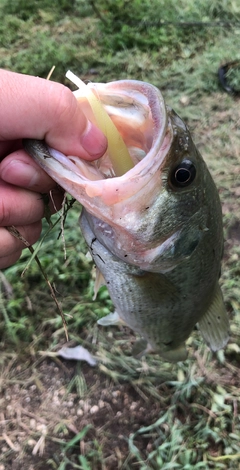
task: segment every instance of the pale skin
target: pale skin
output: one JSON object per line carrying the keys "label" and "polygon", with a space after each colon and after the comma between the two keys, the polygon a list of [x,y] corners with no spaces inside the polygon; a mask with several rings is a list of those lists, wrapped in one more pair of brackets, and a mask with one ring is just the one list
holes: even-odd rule
{"label": "pale skin", "polygon": [[41,234],[41,220],[44,215],[44,205],[42,194],[51,194],[50,210],[54,212],[61,207],[62,191],[50,177],[27,155],[22,146],[22,138],[45,139],[48,145],[67,155],[75,155],[87,160],[93,160],[102,156],[106,149],[107,145],[106,139],[102,132],[87,120],[76,99],[68,88],[55,82],[16,73],[0,70],[0,212],[0,270],[15,263],[19,258],[24,247],[23,242],[17,239],[7,231],[5,227],[14,225],[24,238],[31,244],[35,243]]}

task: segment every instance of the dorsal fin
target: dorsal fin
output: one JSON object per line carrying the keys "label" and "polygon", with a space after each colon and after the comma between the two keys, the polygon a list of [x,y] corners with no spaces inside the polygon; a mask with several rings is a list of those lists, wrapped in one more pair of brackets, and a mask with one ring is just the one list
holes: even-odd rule
{"label": "dorsal fin", "polygon": [[212,351],[217,351],[222,348],[227,344],[229,337],[229,322],[223,299],[222,293],[219,284],[217,283],[213,294],[213,298],[212,302],[207,311],[201,319],[198,324],[202,335],[205,341]]}

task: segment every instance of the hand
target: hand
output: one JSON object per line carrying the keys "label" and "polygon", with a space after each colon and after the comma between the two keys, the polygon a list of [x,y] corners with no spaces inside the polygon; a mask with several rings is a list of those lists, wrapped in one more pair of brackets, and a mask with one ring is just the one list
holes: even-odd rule
{"label": "hand", "polygon": [[107,142],[100,130],[87,120],[74,96],[68,88],[60,84],[35,77],[28,76],[0,70],[0,181],[0,270],[18,261],[24,247],[23,243],[11,235],[4,227],[14,225],[24,238],[31,244],[35,243],[41,234],[41,220],[44,215],[44,204],[41,194],[51,192],[50,202],[50,208],[52,212],[61,207],[62,193],[53,180],[27,155],[22,146],[22,138],[44,139],[49,145],[65,154],[78,156],[87,160],[93,160],[102,156],[106,149]]}

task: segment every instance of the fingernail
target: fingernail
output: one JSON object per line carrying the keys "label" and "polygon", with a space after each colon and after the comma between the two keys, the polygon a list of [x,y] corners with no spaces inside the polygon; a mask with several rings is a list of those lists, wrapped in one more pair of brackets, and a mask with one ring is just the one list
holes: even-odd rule
{"label": "fingernail", "polygon": [[82,147],[86,150],[91,157],[96,158],[101,157],[105,152],[107,148],[107,140],[103,133],[93,124],[89,121],[88,120],[88,124],[84,134],[81,137],[81,143]]}

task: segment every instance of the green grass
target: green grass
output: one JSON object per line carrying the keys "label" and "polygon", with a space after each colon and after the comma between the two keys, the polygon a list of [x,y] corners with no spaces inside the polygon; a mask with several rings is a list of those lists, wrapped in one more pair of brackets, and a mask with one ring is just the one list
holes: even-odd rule
{"label": "green grass", "polygon": [[[171,91],[176,89],[203,92],[210,92],[217,89],[216,70],[221,61],[239,58],[238,42],[240,31],[239,21],[240,15],[239,8],[235,2],[229,3],[202,1],[197,4],[193,1],[168,2],[156,0],[152,2],[135,0],[130,2],[125,0],[112,1],[102,0],[90,2],[88,6],[81,0],[69,3],[64,0],[51,4],[46,0],[38,2],[6,1],[1,0],[0,7],[4,19],[0,27],[0,66],[10,68],[20,72],[47,76],[52,65],[56,66],[54,79],[63,81],[68,66],[81,76],[86,75],[92,79],[92,72],[95,81],[116,79],[124,77],[147,80],[165,88],[169,86],[169,79],[171,75]],[[11,47],[11,54],[7,53]]]}
{"label": "green grass", "polygon": [[[52,79],[66,83],[65,72],[69,68],[85,80],[102,81],[130,78],[148,81],[161,89],[167,102],[186,120],[218,186],[223,206],[225,246],[221,283],[231,322],[231,339],[226,349],[215,355],[209,352],[196,331],[188,341],[190,356],[186,363],[173,365],[162,362],[155,356],[138,361],[131,356],[132,334],[124,329],[101,329],[96,326],[96,320],[113,309],[105,288],[101,290],[96,302],[92,302],[94,269],[86,256],[87,248],[78,228],[79,205],[75,204],[68,214],[65,227],[66,260],[59,225],[46,236],[38,254],[43,267],[53,285],[67,319],[69,336],[73,345],[80,342],[99,358],[99,365],[95,372],[83,365],[73,366],[47,357],[49,352],[55,351],[66,340],[62,321],[36,263],[32,263],[22,279],[21,274],[30,256],[25,250],[19,262],[5,271],[1,280],[0,349],[0,407],[10,418],[3,431],[15,442],[15,431],[23,448],[18,458],[23,467],[40,465],[53,470],[87,469],[159,470],[175,469],[237,470],[240,462],[239,381],[240,347],[240,290],[239,283],[240,265],[239,230],[240,210],[239,102],[221,91],[216,77],[219,64],[239,59],[240,8],[235,1],[192,1],[103,0],[88,2],[81,0],[41,1],[0,0],[0,13],[3,20],[0,25],[0,67],[46,77],[53,64],[57,66]],[[43,430],[31,427],[26,417],[22,427],[18,428],[20,417],[16,418],[13,411],[26,389],[30,395],[37,421],[40,404],[40,416],[46,422],[45,453],[34,462],[28,437],[38,442]],[[65,415],[62,400],[57,413],[50,413],[50,388],[63,392],[63,400],[73,402],[73,413]],[[79,406],[98,405],[99,399],[108,403],[103,415],[78,414]],[[7,470],[11,469],[11,460],[16,454],[9,446],[0,457]],[[60,385],[44,381],[51,380],[51,359],[57,368]],[[235,86],[240,82],[237,68],[229,77]],[[10,412],[6,396],[14,396],[16,386],[18,390]],[[31,392],[32,385],[37,386],[38,396]],[[26,427],[30,430],[24,438],[21,434]],[[48,232],[48,224],[44,222],[44,232]],[[46,372],[40,372],[43,363]]]}

